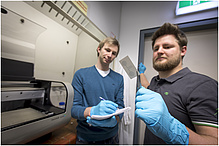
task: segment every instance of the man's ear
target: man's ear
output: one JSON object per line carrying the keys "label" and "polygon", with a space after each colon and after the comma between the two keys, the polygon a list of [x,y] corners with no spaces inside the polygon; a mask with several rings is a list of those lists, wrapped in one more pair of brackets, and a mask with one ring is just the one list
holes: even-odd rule
{"label": "man's ear", "polygon": [[183,46],[181,49],[181,56],[185,56],[185,55],[187,51],[187,46]]}
{"label": "man's ear", "polygon": [[98,47],[97,50],[98,54],[100,51],[100,47]]}

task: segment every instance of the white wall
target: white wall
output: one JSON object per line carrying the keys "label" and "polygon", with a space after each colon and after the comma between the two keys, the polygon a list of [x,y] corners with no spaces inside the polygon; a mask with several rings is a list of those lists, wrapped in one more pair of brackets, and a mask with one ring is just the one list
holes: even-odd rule
{"label": "white wall", "polygon": [[199,31],[186,32],[187,37],[189,41],[187,47],[188,47],[186,55],[184,58],[183,65],[185,67],[189,67],[192,71],[206,75],[218,81],[218,32],[216,28],[215,29],[211,29]]}
{"label": "white wall", "polygon": [[83,31],[79,36],[78,44],[78,48],[76,54],[74,72],[75,73],[78,69],[92,66],[96,64],[97,62],[97,54],[96,50],[98,46],[99,42],[98,42],[85,33]]}
{"label": "white wall", "polygon": [[86,3],[88,6],[88,10],[87,15],[91,21],[93,21],[97,26],[100,29],[108,36],[113,36],[115,35],[117,39],[119,39],[120,23],[120,16],[121,6],[121,2],[111,1],[113,2],[105,1],[86,1]]}

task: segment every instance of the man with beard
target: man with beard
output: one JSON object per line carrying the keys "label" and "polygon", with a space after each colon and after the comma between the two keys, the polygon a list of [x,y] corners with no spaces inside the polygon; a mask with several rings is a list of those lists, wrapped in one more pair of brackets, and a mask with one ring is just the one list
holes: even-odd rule
{"label": "man with beard", "polygon": [[144,121],[146,125],[144,144],[197,144],[195,145],[204,144],[218,144],[218,116],[217,112],[218,106],[218,82],[207,76],[190,71],[187,67],[183,68],[183,57],[185,56],[187,49],[187,37],[177,26],[169,23],[165,23],[153,34],[152,38],[153,60],[153,66],[156,71],[158,71],[158,76],[153,77],[149,85],[149,83],[144,75],[146,68],[142,63],[139,65],[139,69],[142,87],[138,90],[136,97],[136,109],[135,113],[137,117]]}
{"label": "man with beard", "polygon": [[73,106],[71,112],[73,118],[77,119],[78,124],[77,127],[77,133],[76,144],[111,144],[119,144],[118,135],[118,123],[124,114],[121,114],[107,119],[101,120],[90,119],[92,115],[98,115],[102,116],[114,113],[118,108],[123,108],[124,106],[123,97],[124,83],[122,75],[115,72],[109,68],[110,63],[116,58],[119,52],[119,42],[115,38],[109,37],[101,41],[97,49],[98,60],[96,64],[90,67],[79,69],[75,74],[72,83],[74,90],[74,97]]}

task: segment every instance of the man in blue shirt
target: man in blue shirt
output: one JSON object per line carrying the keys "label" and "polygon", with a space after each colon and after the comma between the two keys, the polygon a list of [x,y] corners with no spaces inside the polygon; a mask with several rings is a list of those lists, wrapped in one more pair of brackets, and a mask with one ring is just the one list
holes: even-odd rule
{"label": "man in blue shirt", "polygon": [[98,115],[102,116],[113,113],[119,108],[123,108],[124,106],[123,97],[124,83],[122,75],[119,74],[109,68],[110,63],[116,58],[119,52],[119,43],[115,38],[109,37],[101,41],[97,49],[97,53],[98,59],[96,65],[90,67],[79,69],[75,74],[72,83],[74,90],[74,98],[73,105],[71,113],[73,118],[77,119],[78,124],[77,129],[77,137],[76,144],[119,144],[118,135],[118,123],[121,119],[123,115],[114,116],[110,118],[102,120],[96,120],[91,118],[92,115]]}

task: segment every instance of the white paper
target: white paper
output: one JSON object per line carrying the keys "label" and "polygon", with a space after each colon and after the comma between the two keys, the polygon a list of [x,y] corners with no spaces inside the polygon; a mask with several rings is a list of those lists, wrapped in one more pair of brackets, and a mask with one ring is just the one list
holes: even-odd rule
{"label": "white paper", "polygon": [[103,120],[109,118],[113,116],[118,115],[125,112],[126,111],[130,110],[131,108],[132,107],[127,107],[125,108],[116,110],[116,112],[111,114],[102,116],[98,115],[93,115],[92,114],[91,119],[99,120]]}

